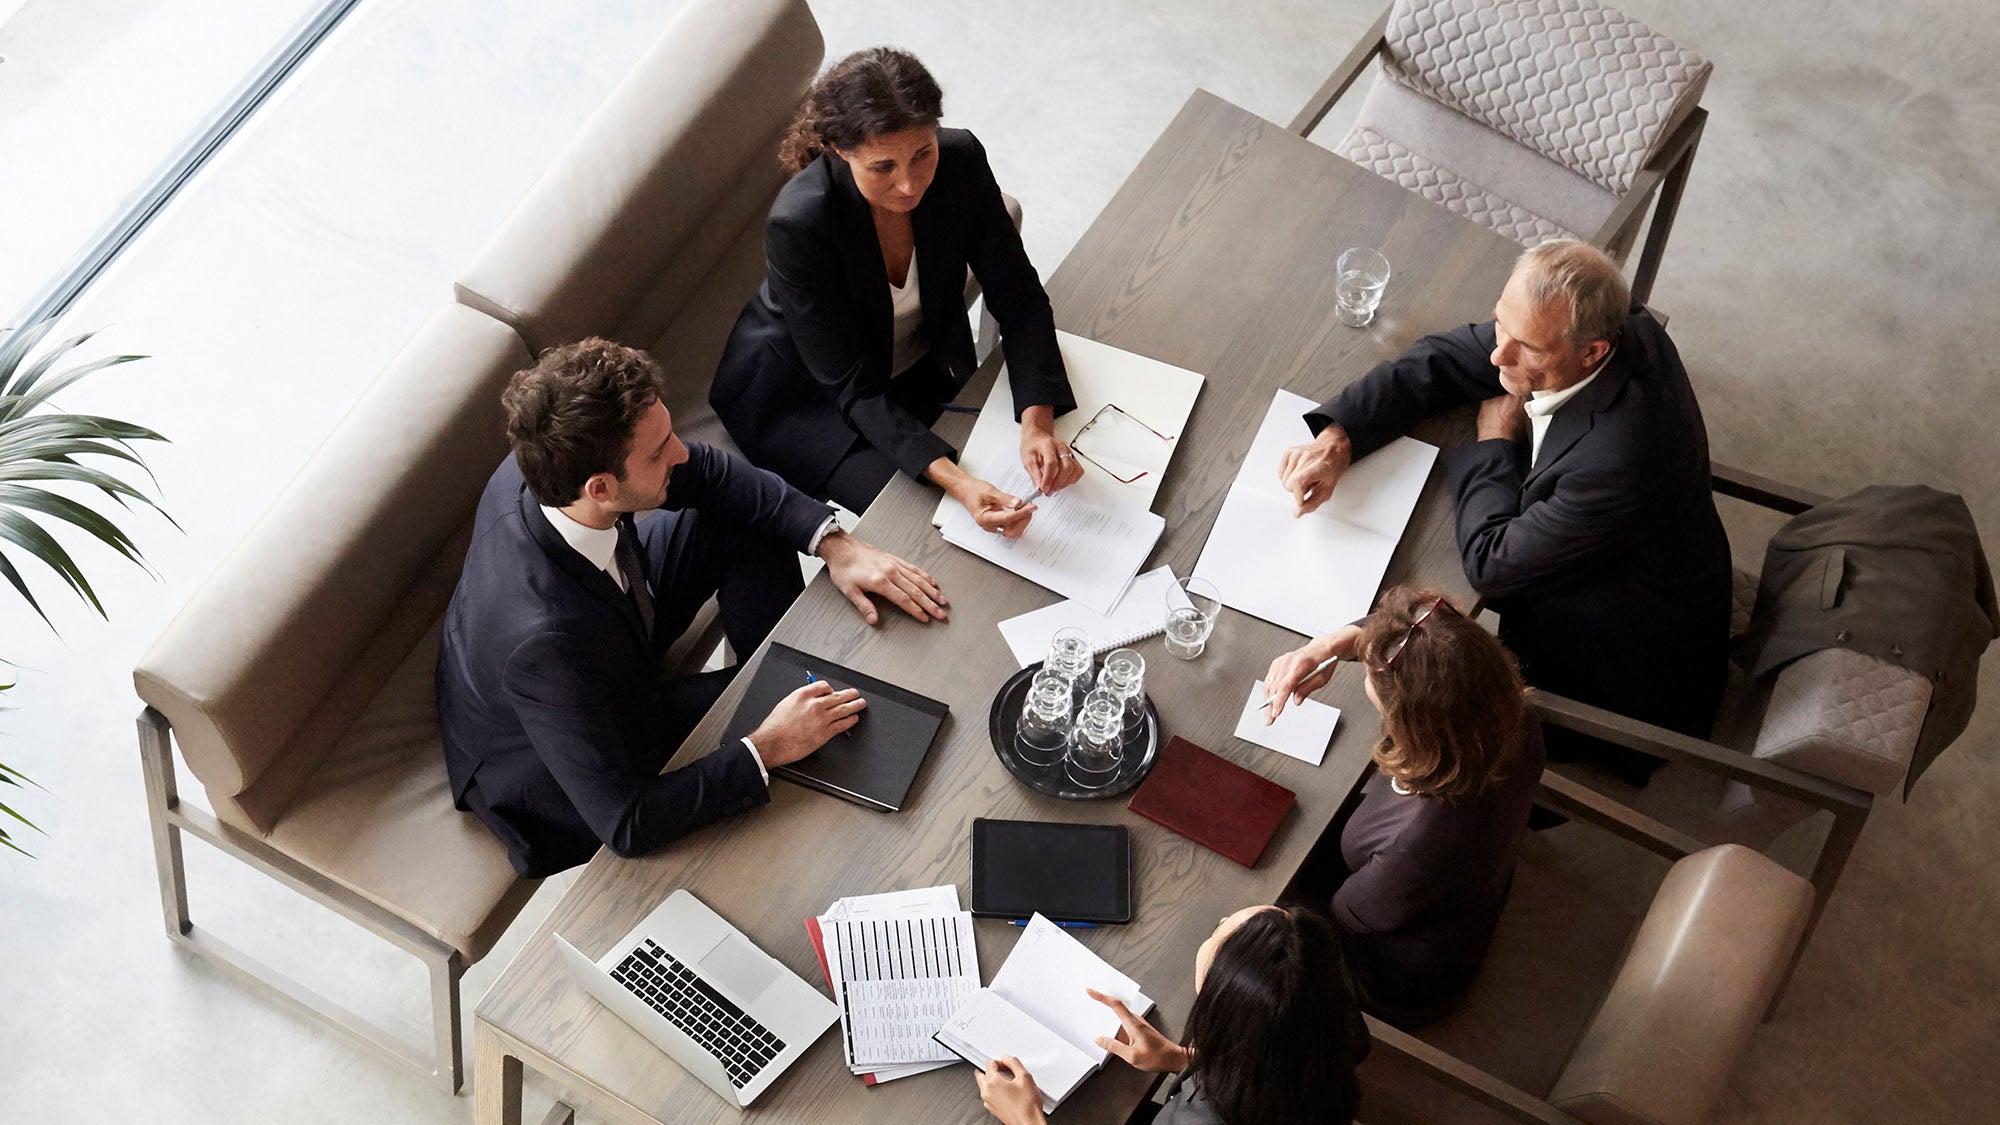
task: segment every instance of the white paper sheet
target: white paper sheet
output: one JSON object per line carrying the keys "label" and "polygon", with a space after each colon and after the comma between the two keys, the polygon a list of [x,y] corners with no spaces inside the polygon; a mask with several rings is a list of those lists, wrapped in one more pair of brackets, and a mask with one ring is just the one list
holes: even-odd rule
{"label": "white paper sheet", "polygon": [[842,1042],[850,1069],[858,1072],[932,1061],[949,1061],[956,1057],[933,1038],[935,1031],[981,986],[971,914],[963,912],[945,916],[832,922],[821,927],[830,965],[834,970],[842,1016]]}
{"label": "white paper sheet", "polygon": [[1288,703],[1275,722],[1265,725],[1265,709],[1254,707],[1267,697],[1264,681],[1260,679],[1254,683],[1250,694],[1243,704],[1244,710],[1234,736],[1317,766],[1322,762],[1340,715],[1340,709],[1309,699],[1301,703]]}
{"label": "white paper sheet", "polygon": [[990,1061],[1006,1055],[1015,1056],[1036,1081],[1044,1114],[1051,1114],[1065,1097],[1099,1068],[1096,1062],[991,991],[981,989],[951,1016],[936,1035],[964,1057],[985,1069]]}
{"label": "white paper sheet", "polygon": [[1152,1001],[1143,995],[1137,983],[1104,961],[1070,933],[1037,912],[988,988],[1101,1065],[1109,1054],[1095,1044],[1096,1037],[1115,1035],[1121,1025],[1110,1008],[1089,997],[1087,988],[1121,999],[1136,1015],[1151,1009]]}
{"label": "white paper sheet", "polygon": [[[946,884],[932,887],[841,898],[835,901],[818,919],[823,936],[832,922],[912,918],[954,914],[961,910],[956,884]],[[953,1065],[953,1060],[933,1061],[855,1071],[870,1074],[878,1084]],[[828,981],[834,1001],[840,1002],[840,979],[837,973]]]}
{"label": "white paper sheet", "polygon": [[[1123,477],[1144,469],[1145,475],[1127,484],[1085,461],[1083,479],[1071,487],[1081,498],[1098,505],[1127,504],[1150,510],[1205,379],[1200,374],[1059,330],[1056,334],[1077,408],[1056,420],[1055,433],[1067,442],[1108,403],[1116,403],[1133,417],[1170,438],[1165,442],[1148,434],[1095,430],[1085,440],[1086,449]],[[968,473],[990,480],[1009,464],[1018,466],[1020,433],[1006,370],[999,373],[958,462]],[[957,502],[945,496],[934,514],[933,523],[941,526]]]}
{"label": "white paper sheet", "polygon": [[999,622],[998,627],[1020,667],[1026,667],[1044,659],[1054,634],[1065,627],[1081,627],[1089,637],[1095,653],[1136,643],[1163,631],[1169,598],[1181,608],[1190,604],[1169,567],[1160,567],[1137,576],[1109,614],[1099,613],[1073,600],[1066,600]]}
{"label": "white paper sheet", "polygon": [[1370,612],[1390,559],[1414,509],[1437,456],[1436,447],[1405,436],[1355,463],[1337,484],[1330,499],[1312,514],[1295,518],[1296,504],[1279,480],[1278,470],[1285,448],[1312,440],[1302,415],[1317,404],[1290,391],[1278,391],[1203,548],[1193,574],[1215,583],[1225,605],[1311,637],[1328,632]]}
{"label": "white paper sheet", "polygon": [[[1073,488],[1036,500],[1036,510],[1023,536],[1013,539],[979,528],[965,508],[955,506],[944,522],[943,535],[947,541],[1100,613],[1110,613],[1140,568],[1165,527],[1163,519],[1147,510],[1129,505],[1106,507],[1088,502]],[[1023,498],[1033,490],[1024,470],[1015,464],[992,479],[993,485]]]}

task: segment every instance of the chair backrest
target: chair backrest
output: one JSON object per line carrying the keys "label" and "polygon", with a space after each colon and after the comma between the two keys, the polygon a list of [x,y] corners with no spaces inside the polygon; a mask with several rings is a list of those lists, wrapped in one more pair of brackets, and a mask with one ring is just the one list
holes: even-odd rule
{"label": "chair backrest", "polygon": [[1631,18],[1592,0],[1396,0],[1386,28],[1383,67],[1387,77],[1495,130],[1621,196],[1631,189],[1634,179],[1698,103],[1712,64]]}
{"label": "chair backrest", "polygon": [[[168,718],[188,764],[224,815],[268,829],[296,787],[372,698],[443,608],[452,584],[436,580],[440,566],[455,571],[464,550],[464,532],[484,484],[506,451],[499,393],[510,373],[533,362],[513,330],[473,310],[449,302],[441,306],[387,367],[150,649],[133,673],[138,695]],[[255,786],[263,789],[256,800],[233,801]],[[427,605],[407,605],[421,591]]]}
{"label": "chair backrest", "polygon": [[1730,1073],[1781,982],[1813,903],[1808,881],[1749,848],[1729,843],[1691,854],[1675,863],[1660,887],[1611,986],[1548,1097],[1550,1104],[1592,1125],[1692,1125],[1707,1119],[1720,1097]]}
{"label": "chair backrest", "polygon": [[761,226],[782,179],[775,150],[819,64],[824,44],[804,0],[690,0],[662,36],[589,118],[457,280],[458,300],[515,327],[534,353],[596,333],[642,348],[653,344],[748,225]]}

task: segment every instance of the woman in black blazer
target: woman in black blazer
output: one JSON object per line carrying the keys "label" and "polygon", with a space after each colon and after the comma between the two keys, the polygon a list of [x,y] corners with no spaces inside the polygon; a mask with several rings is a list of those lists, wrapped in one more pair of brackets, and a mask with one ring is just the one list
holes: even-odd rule
{"label": "woman in black blazer", "polygon": [[[1097,1045],[1141,1070],[1174,1075],[1167,1100],[1152,1125],[1349,1125],[1359,1098],[1354,1068],[1369,1051],[1370,1040],[1342,961],[1339,937],[1323,917],[1303,907],[1251,906],[1223,918],[1195,955],[1195,995],[1184,1040],[1177,1044],[1116,999],[1093,991],[1088,995],[1111,1008],[1122,1026],[1115,1037],[1098,1038]],[[983,1105],[1005,1125],[1047,1125],[1034,1079],[1017,1057],[993,1060],[977,1078]]]}
{"label": "woman in black blazer", "polygon": [[1081,477],[1077,458],[1054,434],[1053,419],[1074,407],[1048,300],[1007,212],[980,143],[968,132],[937,127],[942,97],[934,81],[914,56],[877,47],[840,60],[814,84],[779,155],[793,175],[773,204],[766,235],[767,280],[742,311],[719,366],[709,399],[734,440],[755,464],[775,471],[800,489],[862,512],[897,471],[937,484],[966,507],[983,528],[1019,536],[1034,506],[958,468],[953,448],[929,429],[977,366],[962,296],[969,266],[1000,326],[1021,437],[1021,462],[1034,488],[1050,494]]}
{"label": "woman in black blazer", "polygon": [[1331,670],[1308,675],[1330,655],[1363,664],[1367,696],[1382,713],[1382,735],[1373,752],[1375,770],[1338,835],[1341,865],[1330,905],[1365,1008],[1401,1023],[1425,1022],[1453,1005],[1473,980],[1505,901],[1545,758],[1538,724],[1524,718],[1524,687],[1513,658],[1495,638],[1433,591],[1396,587],[1384,592],[1373,615],[1277,658],[1267,674],[1276,712],[1329,682]]}

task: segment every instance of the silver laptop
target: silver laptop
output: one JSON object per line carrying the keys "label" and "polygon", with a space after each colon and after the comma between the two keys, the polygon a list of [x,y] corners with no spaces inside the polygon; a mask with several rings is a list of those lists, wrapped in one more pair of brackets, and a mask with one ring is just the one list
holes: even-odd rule
{"label": "silver laptop", "polygon": [[642,1033],[734,1107],[746,1107],[838,1019],[838,1008],[820,992],[765,952],[686,890],[677,890],[602,958],[594,962],[555,934],[563,958],[591,995]]}

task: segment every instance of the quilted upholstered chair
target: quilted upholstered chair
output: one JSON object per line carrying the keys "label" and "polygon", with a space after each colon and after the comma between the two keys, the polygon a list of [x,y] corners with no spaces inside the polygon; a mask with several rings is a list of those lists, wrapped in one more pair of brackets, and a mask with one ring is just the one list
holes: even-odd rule
{"label": "quilted upholstered chair", "polygon": [[1596,0],[1395,0],[1291,124],[1292,131],[1307,136],[1378,53],[1383,76],[1371,88],[1335,152],[1458,214],[1529,246],[1558,236],[1588,240],[1623,262],[1656,193],[1659,202],[1631,285],[1636,302],[1647,302],[1706,118],[1698,104],[1712,68],[1710,62]]}

